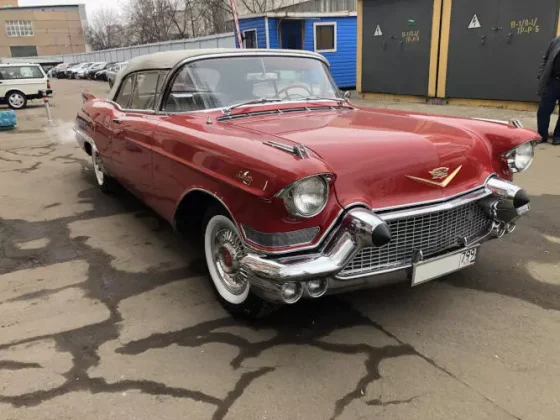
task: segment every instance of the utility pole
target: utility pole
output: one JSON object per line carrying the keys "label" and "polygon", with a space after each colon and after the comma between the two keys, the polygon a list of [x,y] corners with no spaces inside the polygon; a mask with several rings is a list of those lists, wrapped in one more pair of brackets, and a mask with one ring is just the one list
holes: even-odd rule
{"label": "utility pole", "polygon": [[239,48],[243,48],[242,38],[239,26],[238,14],[237,9],[235,4],[235,0],[229,0],[231,8],[232,8],[232,13],[234,21],[235,26],[235,30],[237,37]]}

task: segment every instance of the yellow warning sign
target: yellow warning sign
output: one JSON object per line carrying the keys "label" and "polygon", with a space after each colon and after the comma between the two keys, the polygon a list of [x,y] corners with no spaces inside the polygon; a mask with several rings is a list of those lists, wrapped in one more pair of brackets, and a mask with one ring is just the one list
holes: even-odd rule
{"label": "yellow warning sign", "polygon": [[524,34],[539,33],[540,29],[540,25],[538,23],[538,19],[539,18],[535,17],[531,19],[526,18],[518,21],[511,21],[510,25],[511,29],[517,29],[517,34]]}

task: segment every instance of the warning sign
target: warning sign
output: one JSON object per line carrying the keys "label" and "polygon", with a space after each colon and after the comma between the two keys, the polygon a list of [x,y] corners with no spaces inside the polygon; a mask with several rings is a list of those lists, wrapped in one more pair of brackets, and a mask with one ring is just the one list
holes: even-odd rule
{"label": "warning sign", "polygon": [[374,36],[382,36],[382,32],[380,26],[381,25],[377,25],[376,29],[374,33]]}
{"label": "warning sign", "polygon": [[468,29],[482,28],[479,20],[476,14],[474,14],[468,27]]}

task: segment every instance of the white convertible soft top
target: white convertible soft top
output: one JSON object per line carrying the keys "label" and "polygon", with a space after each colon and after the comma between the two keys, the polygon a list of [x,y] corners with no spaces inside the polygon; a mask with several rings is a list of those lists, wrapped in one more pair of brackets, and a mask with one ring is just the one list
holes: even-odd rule
{"label": "white convertible soft top", "polygon": [[291,55],[295,54],[312,58],[320,59],[328,65],[326,58],[318,53],[302,50],[274,49],[237,49],[218,48],[214,49],[194,49],[159,52],[141,56],[131,59],[123,70],[119,71],[109,97],[113,98],[120,84],[121,80],[129,74],[140,71],[155,70],[167,70],[171,69],[184,60],[198,57],[248,55]]}

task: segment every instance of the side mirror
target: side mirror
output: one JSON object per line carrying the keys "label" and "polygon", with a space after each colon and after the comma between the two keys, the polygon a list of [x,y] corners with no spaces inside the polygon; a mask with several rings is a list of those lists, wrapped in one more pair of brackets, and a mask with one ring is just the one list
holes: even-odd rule
{"label": "side mirror", "polygon": [[351,92],[349,91],[345,91],[343,95],[344,99],[348,102],[351,97]]}

